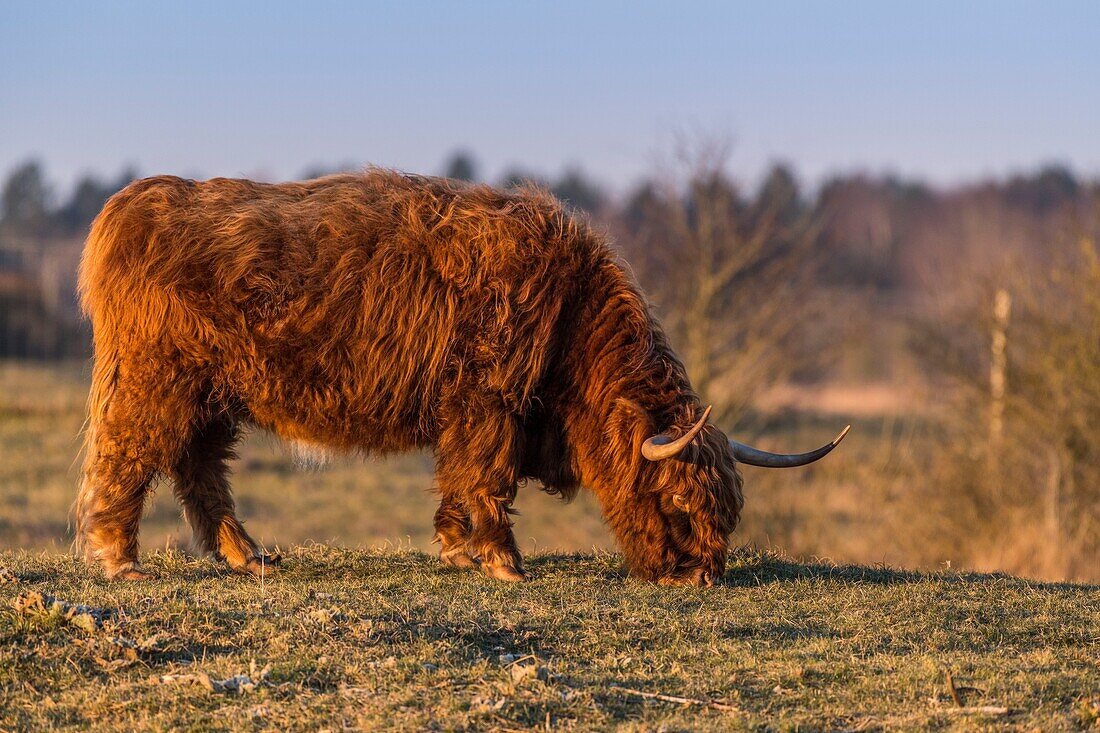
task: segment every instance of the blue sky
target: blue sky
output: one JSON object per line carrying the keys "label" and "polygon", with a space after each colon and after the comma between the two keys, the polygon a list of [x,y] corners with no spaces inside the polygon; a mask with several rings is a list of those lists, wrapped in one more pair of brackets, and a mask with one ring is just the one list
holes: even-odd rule
{"label": "blue sky", "polygon": [[611,187],[622,187],[655,167],[681,133],[723,136],[732,141],[731,170],[751,181],[773,160],[788,161],[811,186],[832,173],[856,169],[897,172],[947,184],[1030,169],[1046,161],[1063,162],[1084,175],[1100,175],[1100,2],[602,2],[104,2],[72,3],[6,0],[0,5],[0,176],[29,155],[42,158],[52,178],[66,185],[85,170],[113,174],[130,162],[143,172],[293,178],[311,163],[366,162],[434,173],[454,148],[470,148],[489,177],[516,163],[551,175],[574,163]]}

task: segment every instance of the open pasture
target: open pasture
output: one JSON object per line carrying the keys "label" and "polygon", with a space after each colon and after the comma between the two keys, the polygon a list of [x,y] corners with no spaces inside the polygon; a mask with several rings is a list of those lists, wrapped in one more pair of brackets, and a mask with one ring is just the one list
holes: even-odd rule
{"label": "open pasture", "polygon": [[[616,556],[543,554],[529,558],[534,581],[516,586],[449,569],[417,551],[350,551],[316,545],[289,549],[284,570],[262,583],[173,551],[143,557],[158,580],[109,585],[66,556],[0,552],[9,582],[0,586],[0,729],[254,730],[541,730],[958,729],[1071,730],[1095,725],[1100,714],[1100,588],[955,572],[924,574],[883,568],[793,562],[768,553],[736,552],[721,586],[710,590],[666,588],[623,578]],[[37,593],[92,607],[68,612],[43,610]]]}

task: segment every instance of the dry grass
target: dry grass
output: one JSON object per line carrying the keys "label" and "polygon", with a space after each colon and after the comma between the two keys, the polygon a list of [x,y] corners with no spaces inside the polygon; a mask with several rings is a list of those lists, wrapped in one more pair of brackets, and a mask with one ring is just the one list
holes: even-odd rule
{"label": "dry grass", "polygon": [[[443,568],[421,553],[338,550],[316,545],[290,549],[285,570],[262,583],[172,551],[145,557],[159,580],[109,585],[67,556],[0,552],[13,580],[0,586],[0,729],[195,730],[225,729],[666,730],[1000,728],[1053,730],[1095,726],[1099,711],[1100,587],[1029,583],[1005,576],[950,573],[920,574],[883,568],[797,564],[770,554],[735,553],[722,586],[709,590],[665,588],[621,579],[617,557],[606,555],[538,555],[530,560],[535,580],[517,587]],[[16,608],[37,592],[92,607],[85,616]]]}

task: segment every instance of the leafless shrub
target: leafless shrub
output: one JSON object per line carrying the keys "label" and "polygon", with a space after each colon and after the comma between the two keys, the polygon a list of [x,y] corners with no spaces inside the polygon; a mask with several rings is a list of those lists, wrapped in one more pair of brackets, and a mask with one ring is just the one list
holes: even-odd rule
{"label": "leafless shrub", "polygon": [[790,355],[797,347],[798,329],[813,308],[810,285],[814,271],[813,239],[818,227],[809,207],[802,205],[794,178],[783,168],[777,166],[755,197],[744,197],[725,171],[728,147],[712,141],[682,146],[672,172],[637,191],[618,221],[620,243],[684,359],[694,386],[725,420],[741,416],[759,391],[788,377],[798,364]]}
{"label": "leafless shrub", "polygon": [[[935,521],[942,535],[938,544],[953,543],[962,561],[1047,577],[1084,578],[1095,577],[1094,559],[1100,551],[1100,254],[1092,238],[1074,237],[1078,244],[1052,243],[1054,255],[1046,267],[1019,267],[980,279],[972,291],[979,296],[925,332],[922,354],[948,396],[940,458],[931,465],[928,483],[916,492],[924,509],[917,521]],[[990,376],[991,341],[995,339],[994,292],[1002,288],[1012,295],[1012,309],[1006,331],[1004,403],[998,407]]]}

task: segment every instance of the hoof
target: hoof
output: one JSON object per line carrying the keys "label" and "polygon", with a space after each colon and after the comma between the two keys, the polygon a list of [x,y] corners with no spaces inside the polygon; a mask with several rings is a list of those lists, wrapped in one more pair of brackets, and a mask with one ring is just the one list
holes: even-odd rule
{"label": "hoof", "polygon": [[463,549],[459,548],[441,551],[439,557],[441,563],[451,567],[465,569],[476,569],[478,566],[477,562]]}
{"label": "hoof", "polygon": [[142,570],[137,563],[129,563],[108,574],[107,579],[113,581],[137,581],[150,580],[154,578],[152,574]]}
{"label": "hoof", "polygon": [[483,563],[481,567],[482,571],[491,578],[508,582],[523,582],[529,580],[529,576],[525,571],[506,565],[489,565]]}
{"label": "hoof", "polygon": [[694,587],[714,587],[715,581],[711,574],[700,569],[688,573],[676,576],[667,576],[659,580],[657,584],[669,586]]}
{"label": "hoof", "polygon": [[256,577],[264,577],[272,575],[276,573],[277,569],[281,564],[281,555],[267,555],[263,555],[251,558],[246,564],[238,568],[234,568],[237,572],[250,574]]}

